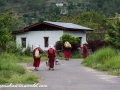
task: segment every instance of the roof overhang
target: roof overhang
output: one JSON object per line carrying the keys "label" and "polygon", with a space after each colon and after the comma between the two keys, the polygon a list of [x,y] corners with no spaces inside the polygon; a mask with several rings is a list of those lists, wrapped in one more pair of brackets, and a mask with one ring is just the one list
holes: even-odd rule
{"label": "roof overhang", "polygon": [[54,22],[45,21],[41,22],[31,25],[27,27],[26,27],[22,30],[13,31],[12,34],[17,34],[26,32],[35,27],[42,25],[46,25],[55,27],[60,29],[63,30],[77,31],[93,31],[93,29],[82,26],[70,23]]}

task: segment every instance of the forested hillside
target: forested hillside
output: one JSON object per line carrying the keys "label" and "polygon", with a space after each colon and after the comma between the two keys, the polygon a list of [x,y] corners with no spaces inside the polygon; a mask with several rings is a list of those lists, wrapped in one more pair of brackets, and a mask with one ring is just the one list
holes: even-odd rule
{"label": "forested hillside", "polygon": [[[3,13],[13,10],[15,13],[15,17],[20,16],[26,13],[36,12],[40,14],[48,14],[52,13],[61,14],[61,10],[62,11],[66,10],[67,12],[64,14],[76,14],[81,13],[85,11],[89,11],[93,10],[97,11],[100,10],[104,12],[108,17],[112,17],[116,14],[114,13],[120,13],[120,9],[119,4],[120,4],[120,0],[0,0],[0,12]],[[61,7],[57,7],[56,4],[57,3],[63,3],[63,6]]]}
{"label": "forested hillside", "polygon": [[[75,22],[77,21],[79,16],[82,15],[83,15],[84,12],[91,12],[93,11],[98,12],[97,14],[97,16],[99,12],[100,16],[102,14],[98,11],[102,12],[107,18],[114,17],[116,13],[120,14],[120,10],[119,3],[120,5],[120,0],[0,0],[0,14],[11,12],[13,12],[13,16],[18,18],[23,24],[18,26],[18,29],[20,29],[22,28],[38,22],[41,21],[47,20],[50,21],[64,21],[71,22],[79,24],[83,24],[81,23]],[[73,16],[73,17],[71,20],[70,18]],[[89,16],[89,15],[90,14],[86,15]],[[74,18],[75,20],[72,19]],[[85,25],[87,26],[86,23]],[[93,12],[92,14],[94,14]],[[69,17],[69,21],[68,19]],[[84,16],[85,18],[85,15]]]}

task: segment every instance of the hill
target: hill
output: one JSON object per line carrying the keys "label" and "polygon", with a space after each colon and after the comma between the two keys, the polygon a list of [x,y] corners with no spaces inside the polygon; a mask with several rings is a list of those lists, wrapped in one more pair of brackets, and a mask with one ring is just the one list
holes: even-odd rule
{"label": "hill", "polygon": [[25,26],[32,25],[30,24],[36,23],[40,21],[46,20],[55,21],[60,21],[60,19],[62,16],[79,15],[83,13],[84,12],[89,12],[93,10],[94,11],[101,11],[108,17],[114,17],[115,15],[115,13],[120,13],[120,8],[119,6],[120,0],[0,0],[0,14],[12,11],[14,12],[13,16],[18,18],[25,23]]}

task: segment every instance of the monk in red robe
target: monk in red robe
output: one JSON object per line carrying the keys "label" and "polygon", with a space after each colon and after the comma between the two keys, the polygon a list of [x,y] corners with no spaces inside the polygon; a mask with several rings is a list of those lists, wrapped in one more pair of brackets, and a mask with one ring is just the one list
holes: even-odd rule
{"label": "monk in red robe", "polygon": [[[33,56],[34,60],[33,65],[34,66],[36,71],[38,71],[38,67],[40,66],[40,62],[41,54],[42,53],[38,45],[35,45],[35,47],[33,51]],[[39,57],[35,57],[37,56],[35,54],[36,50],[38,50],[40,55]]]}
{"label": "monk in red robe", "polygon": [[64,58],[67,60],[69,60],[71,52],[70,53],[70,48],[65,48],[64,53]]}
{"label": "monk in red robe", "polygon": [[52,44],[51,46],[50,44],[48,51],[48,56],[49,62],[48,60],[49,64],[49,70],[52,70],[50,69],[54,70],[54,65],[56,54],[55,56],[55,51]]}
{"label": "monk in red robe", "polygon": [[89,43],[85,42],[83,44],[83,59],[86,58],[88,53],[87,46],[87,44]]}
{"label": "monk in red robe", "polygon": [[71,51],[70,53],[70,51],[72,47],[70,43],[67,41],[64,43],[64,56],[65,60],[69,60],[70,58]]}

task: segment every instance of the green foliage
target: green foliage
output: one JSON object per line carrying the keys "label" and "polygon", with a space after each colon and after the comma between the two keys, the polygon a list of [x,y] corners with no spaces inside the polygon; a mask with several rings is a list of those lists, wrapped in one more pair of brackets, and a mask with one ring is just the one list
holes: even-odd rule
{"label": "green foliage", "polygon": [[68,22],[69,23],[70,22],[76,24],[80,24],[78,23],[79,19],[79,13],[78,15],[74,15],[62,16],[61,19],[62,22]]}
{"label": "green foliage", "polygon": [[98,11],[100,10],[104,12],[106,14],[104,15],[110,16],[114,16],[116,11],[117,12],[119,13],[120,11],[119,5],[120,1],[118,0],[64,0],[65,5],[59,9],[59,7],[56,7],[56,0],[33,0],[35,1],[31,0],[6,0],[8,1],[4,0],[0,0],[0,4],[1,8],[0,7],[0,12],[2,12],[2,13],[7,11],[7,12],[11,10],[15,10],[16,13],[18,13],[18,15],[22,15],[24,13],[35,12],[33,11],[38,12],[41,14],[39,15],[44,14],[43,16],[47,14],[53,13],[57,13],[60,14],[60,10],[64,8],[65,7],[67,12],[69,12],[66,14],[76,14],[76,15],[83,12],[94,10],[94,11]]}
{"label": "green foliage", "polygon": [[115,11],[116,12],[120,12],[119,9],[120,11],[120,8],[118,8],[119,6],[120,1],[118,0],[85,0],[89,3],[86,4],[90,6],[88,7],[87,7],[89,11],[92,10],[98,11],[101,10],[106,14],[104,15],[111,17],[109,16],[114,16],[115,15]]}
{"label": "green foliage", "polygon": [[120,75],[120,57],[117,53],[113,48],[108,47],[106,48],[102,48],[97,51],[93,54],[89,56],[85,59],[82,61],[82,64],[86,66],[91,67],[98,70],[105,71],[109,72],[109,74],[118,75]]}
{"label": "green foliage", "polygon": [[64,46],[65,41],[67,41],[71,43],[72,44],[77,44],[79,42],[79,38],[73,37],[72,35],[68,34],[63,34],[60,38],[61,45],[62,43]]}
{"label": "green foliage", "polygon": [[24,54],[28,56],[31,56],[32,52],[31,54],[31,47],[28,45],[26,49],[24,50]]}
{"label": "green foliage", "polygon": [[0,84],[10,84],[11,83],[16,84],[27,83],[25,84],[38,83],[39,81],[39,77],[32,73],[28,72],[25,68],[21,66],[16,64],[17,63],[13,63],[8,61],[6,63],[6,60],[2,59],[0,59],[0,77],[1,75],[0,80]]}
{"label": "green foliage", "polygon": [[[34,0],[36,1],[30,0],[10,0],[6,2],[5,0],[0,0],[0,7],[1,5],[0,12],[2,13],[6,13],[6,11],[9,12],[10,10],[14,10],[14,15],[18,17],[21,21],[20,23],[19,20],[15,19],[16,22],[14,22],[12,18],[12,23],[15,25],[8,24],[11,31],[12,29],[17,30],[16,28],[21,29],[32,24],[37,23],[37,22],[46,20],[47,21],[64,21],[66,20],[62,20],[64,19],[62,18],[67,16],[69,19],[69,17],[71,18],[68,20],[66,21],[70,22],[76,23],[81,25],[90,27],[94,29],[94,30],[101,29],[99,30],[103,29],[103,30],[107,27],[103,25],[107,24],[105,19],[104,21],[101,12],[97,12],[99,11],[103,11],[102,12],[109,17],[112,16],[112,18],[115,14],[116,13],[120,13],[120,10],[119,5],[120,1],[118,0],[98,0],[64,0],[65,5],[62,7],[58,7],[54,4],[56,4],[56,0],[49,1],[43,0]],[[85,12],[90,12],[90,14],[92,10],[99,13],[99,14],[94,13],[87,15],[84,19],[86,20],[85,23],[80,23],[81,19],[77,18],[78,19],[74,19],[80,15],[78,14],[81,14]],[[61,14],[62,10],[66,11],[66,14]],[[95,22],[93,24],[93,18]],[[92,37],[95,38],[97,38],[97,34],[96,37]],[[89,21],[87,20],[91,20],[91,22]],[[20,24],[18,27],[18,23]],[[73,17],[71,17],[72,14]],[[92,18],[92,19],[90,18],[91,16]],[[99,22],[103,21],[102,22],[102,23]],[[93,36],[95,35],[90,35]]]}
{"label": "green foliage", "polygon": [[[107,19],[103,13],[102,11],[95,11],[97,12],[93,11],[89,11],[91,12],[85,12],[81,14],[79,18],[79,22],[78,23],[82,25],[84,25],[92,28],[97,31],[98,30],[104,30],[106,25]],[[103,24],[103,22],[104,22],[104,23]]]}
{"label": "green foliage", "polygon": [[6,52],[9,53],[17,54],[22,55],[23,53],[22,52],[22,48],[20,46],[16,46],[16,42],[14,41],[9,41],[7,45],[6,46]]}
{"label": "green foliage", "polygon": [[9,13],[8,13],[0,15],[0,48],[1,52],[4,51],[6,51],[6,47],[9,42],[9,41],[13,39],[11,35],[11,31],[12,31],[17,28],[17,25],[21,23],[18,23],[19,20],[14,18],[13,19],[12,12],[11,12]]}
{"label": "green foliage", "polygon": [[82,58],[82,57],[81,53],[77,52],[75,54],[75,50],[74,52],[71,52],[71,54],[70,58],[76,59],[81,58]]}
{"label": "green foliage", "polygon": [[87,37],[88,35],[87,40],[92,40],[90,39],[97,40],[104,40],[105,37],[103,33],[101,37],[101,34],[99,33],[103,32],[107,32],[108,26],[108,22],[109,24],[108,20],[103,13],[104,12],[98,11],[99,12],[91,11],[89,12],[85,12],[80,15],[79,18],[78,24],[88,27],[94,29],[94,31],[89,33],[87,33]]}
{"label": "green foliage", "polygon": [[55,21],[53,22],[57,21],[60,21],[61,16],[55,13],[53,13],[49,15],[45,15],[44,18],[46,21]]}
{"label": "green foliage", "polygon": [[100,64],[104,64],[104,61],[110,59],[110,58],[115,56],[117,54],[115,50],[109,47],[105,47],[107,48],[101,48],[98,50],[93,54],[87,57],[82,63],[86,63],[86,66],[88,62],[88,67],[90,65],[91,66],[97,63]]}
{"label": "green foliage", "polygon": [[110,26],[110,30],[109,28],[108,33],[106,36],[106,42],[107,40],[109,44],[110,43],[114,48],[120,49],[120,43],[119,45],[120,39],[120,34],[119,36],[120,32],[120,19],[118,18],[114,20],[113,21]]}
{"label": "green foliage", "polygon": [[71,22],[76,24],[88,27],[93,29],[95,31],[89,32],[87,34],[87,40],[104,40],[105,38],[105,34],[102,34],[105,32],[106,33],[109,28],[110,21],[109,23],[109,21],[103,13],[102,11],[96,11],[98,12],[93,11],[89,11],[91,12],[84,12],[80,14],[76,15],[64,16],[61,18],[61,21],[67,22]]}

